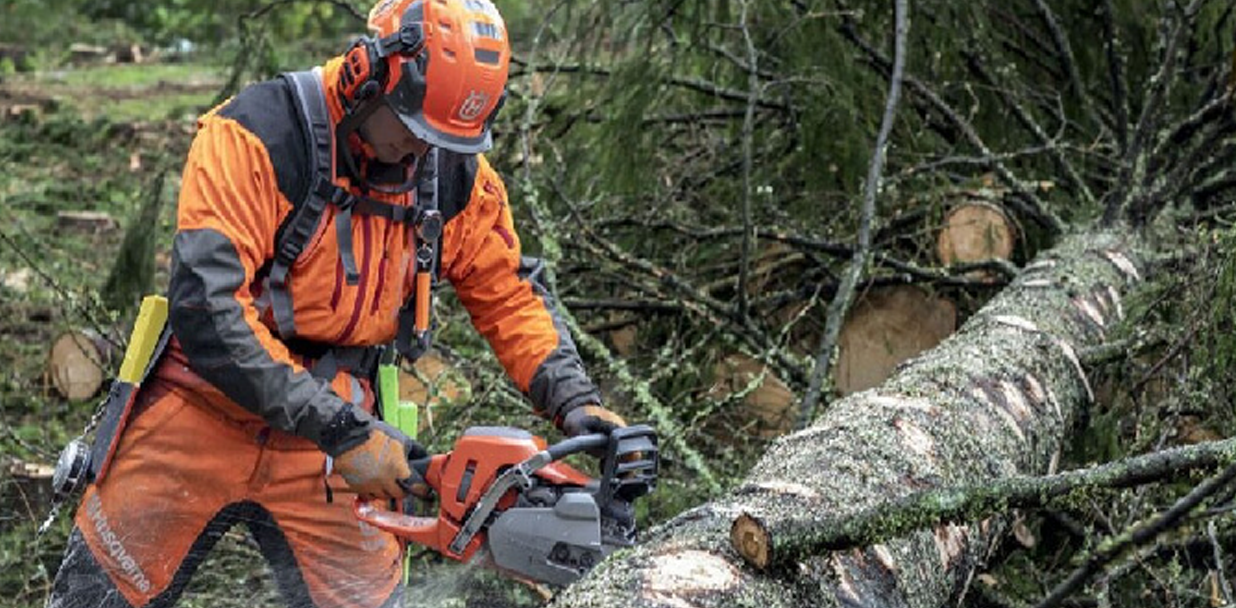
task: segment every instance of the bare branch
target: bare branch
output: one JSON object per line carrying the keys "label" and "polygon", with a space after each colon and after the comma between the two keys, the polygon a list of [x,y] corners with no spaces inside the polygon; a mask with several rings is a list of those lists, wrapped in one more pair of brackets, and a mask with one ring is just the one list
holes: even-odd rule
{"label": "bare branch", "polygon": [[[1023,183],[1002,163],[997,160],[994,154],[974,129],[973,125],[923,82],[911,76],[906,76],[903,80],[910,90],[927,102],[929,106],[944,116],[948,122],[961,133],[968,143],[978,150],[982,158],[990,159],[987,168],[995,172],[1002,182],[1017,194],[1008,201],[1014,209],[1025,217],[1041,225],[1054,234],[1062,234],[1065,229],[1064,222],[1047,208],[1038,197],[1026,189]],[[876,65],[886,70],[890,63],[881,53],[859,35],[852,20],[846,19],[842,23],[841,33],[863,50]]]}
{"label": "bare branch", "polygon": [[[1151,78],[1139,118],[1132,134],[1132,140],[1127,153],[1123,155],[1124,165],[1116,189],[1116,195],[1109,199],[1103,218],[1104,223],[1114,222],[1125,208],[1130,205],[1130,184],[1143,182],[1148,163],[1141,156],[1154,134],[1168,93],[1177,78],[1178,49],[1199,9],[1208,0],[1192,0],[1190,4],[1177,15],[1174,26],[1166,37],[1163,61],[1157,73]],[[1137,222],[1144,221],[1144,216],[1130,218]],[[1165,14],[1164,19],[1170,18]]]}
{"label": "bare branch", "polygon": [[876,139],[865,185],[855,250],[853,256],[842,277],[842,282],[828,309],[826,325],[804,399],[800,408],[796,429],[805,428],[814,418],[824,383],[830,374],[841,327],[855,296],[855,289],[871,257],[871,238],[874,221],[876,198],[881,188],[888,145],[900,100],[905,66],[906,42],[909,27],[908,0],[894,0],[895,12],[894,60],[891,72],[889,88],[880,129]]}
{"label": "bare branch", "polygon": [[1149,522],[1136,526],[1101,544],[1088,558],[1083,565],[1078,568],[1064,581],[1058,585],[1035,608],[1053,608],[1059,605],[1093,575],[1103,569],[1114,559],[1129,549],[1145,545],[1163,533],[1176,527],[1203,501],[1236,479],[1236,464],[1229,464],[1222,472],[1205,480],[1165,511]]}
{"label": "bare branch", "polygon": [[1023,106],[1014,99],[1006,87],[1000,86],[987,71],[980,56],[973,52],[966,52],[965,56],[967,65],[976,76],[995,91],[1017,119],[1035,138],[1043,147],[1064,175],[1065,179],[1079,194],[1087,205],[1096,204],[1096,199],[1090,189],[1071,162],[1065,158],[1056,142],[1049,136]]}
{"label": "bare branch", "polygon": [[[1068,37],[1059,23],[1055,14],[1045,0],[1035,0],[1036,7],[1048,28],[1059,59],[1065,72],[1068,76],[1071,89],[1081,103],[1089,119],[1096,125],[1101,125],[1105,124],[1095,110],[1095,106],[1084,86],[1077,65]],[[1093,195],[1088,200],[1093,201]]]}
{"label": "bare branch", "polygon": [[743,175],[743,190],[742,209],[743,235],[741,247],[741,261],[739,272],[736,311],[739,318],[748,316],[748,297],[747,292],[749,269],[755,239],[752,212],[752,189],[754,124],[755,112],[760,98],[761,88],[756,48],[752,40],[748,22],[749,0],[742,0],[740,11],[740,26],[748,56],[748,101],[742,131]]}

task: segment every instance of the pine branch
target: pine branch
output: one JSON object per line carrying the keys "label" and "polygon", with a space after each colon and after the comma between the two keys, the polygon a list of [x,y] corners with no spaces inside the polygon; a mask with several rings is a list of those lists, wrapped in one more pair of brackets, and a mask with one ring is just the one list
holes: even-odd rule
{"label": "pine branch", "polygon": [[1236,477],[1236,464],[1230,464],[1218,474],[1205,480],[1165,511],[1148,522],[1134,526],[1122,532],[1115,538],[1106,540],[1067,579],[1057,585],[1035,608],[1054,608],[1084,584],[1087,580],[1129,549],[1145,545],[1163,533],[1176,527],[1203,501],[1232,482]]}

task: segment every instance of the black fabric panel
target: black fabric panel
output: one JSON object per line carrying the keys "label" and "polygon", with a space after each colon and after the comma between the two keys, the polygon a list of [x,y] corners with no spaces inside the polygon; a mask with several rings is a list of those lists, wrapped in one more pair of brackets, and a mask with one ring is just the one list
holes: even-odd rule
{"label": "black fabric panel", "polygon": [[246,87],[218,111],[219,116],[235,120],[256,136],[264,145],[274,168],[279,189],[290,202],[296,204],[305,196],[310,184],[310,171],[303,122],[287,82],[282,79],[275,79]]}
{"label": "black fabric panel", "polygon": [[94,558],[80,530],[75,525],[69,538],[65,554],[54,580],[46,608],[133,608],[111,580],[103,568]]}
{"label": "black fabric panel", "polygon": [[[246,277],[232,241],[213,229],[182,230],[175,236],[172,254],[173,264],[169,287],[169,322],[193,370],[242,407],[260,416],[275,428],[310,439],[332,456],[362,441],[368,433],[369,414],[359,410],[354,413],[362,424],[332,433],[326,432],[347,404],[331,390],[329,384],[272,357],[244,319],[243,308],[234,295]],[[331,435],[338,445],[323,444],[323,435]]]}
{"label": "black fabric panel", "polygon": [[443,150],[439,150],[439,210],[442,214],[444,222],[449,221],[464,211],[469,202],[478,169],[478,161],[476,155],[463,155]]}
{"label": "black fabric panel", "polygon": [[244,507],[240,504],[231,504],[219,511],[206,526],[191,546],[185,558],[177,569],[168,587],[148,604],[146,608],[168,608],[175,605],[194,574],[218,541],[243,515]]}
{"label": "black fabric panel", "polygon": [[544,283],[544,262],[539,259],[525,256],[520,259],[519,277],[531,284],[535,293],[541,298],[553,321],[559,340],[557,348],[549,354],[536,370],[530,383],[528,395],[536,410],[543,413],[556,423],[569,411],[583,405],[601,403],[600,392],[588,376],[569,331],[557,310],[555,301]]}
{"label": "black fabric panel", "polygon": [[242,503],[245,507],[245,524],[258,544],[262,555],[272,570],[276,584],[285,603],[290,608],[314,608],[311,596],[286,537],[278,527],[269,511],[254,502]]}

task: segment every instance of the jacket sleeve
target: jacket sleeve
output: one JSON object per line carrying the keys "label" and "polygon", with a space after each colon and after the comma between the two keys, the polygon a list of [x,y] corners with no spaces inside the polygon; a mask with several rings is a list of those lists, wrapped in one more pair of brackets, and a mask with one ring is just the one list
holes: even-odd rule
{"label": "jacket sleeve", "polygon": [[178,226],[173,245],[173,266],[169,286],[170,324],[192,369],[238,404],[265,419],[271,426],[312,440],[328,453],[336,454],[362,441],[367,433],[369,414],[350,406],[332,391],[328,382],[318,379],[293,361],[286,346],[260,321],[251,288],[256,272],[273,254],[276,229],[292,206],[277,187],[275,173],[265,147],[257,137],[233,120],[211,115],[203,118],[185,165],[178,209]]}
{"label": "jacket sleeve", "polygon": [[459,218],[449,224],[444,243],[450,264],[445,273],[471,316],[473,324],[488,341],[516,386],[530,398],[536,411],[560,425],[562,417],[571,409],[589,403],[600,403],[600,393],[587,375],[574,343],[543,280],[544,267],[540,260],[522,256],[504,184],[483,157],[478,157],[478,168],[469,203]]}

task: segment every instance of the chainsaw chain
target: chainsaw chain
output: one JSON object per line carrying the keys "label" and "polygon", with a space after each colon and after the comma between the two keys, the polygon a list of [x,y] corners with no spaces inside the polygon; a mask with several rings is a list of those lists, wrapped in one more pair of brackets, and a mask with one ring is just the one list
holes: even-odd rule
{"label": "chainsaw chain", "polygon": [[[59,515],[65,497],[57,497],[53,492],[53,499],[46,518],[36,531],[36,540],[40,538],[51,526]],[[82,440],[97,428],[105,414],[106,410],[107,398],[104,398],[97,406],[95,411],[91,417],[83,428],[81,433],[71,441]]]}

